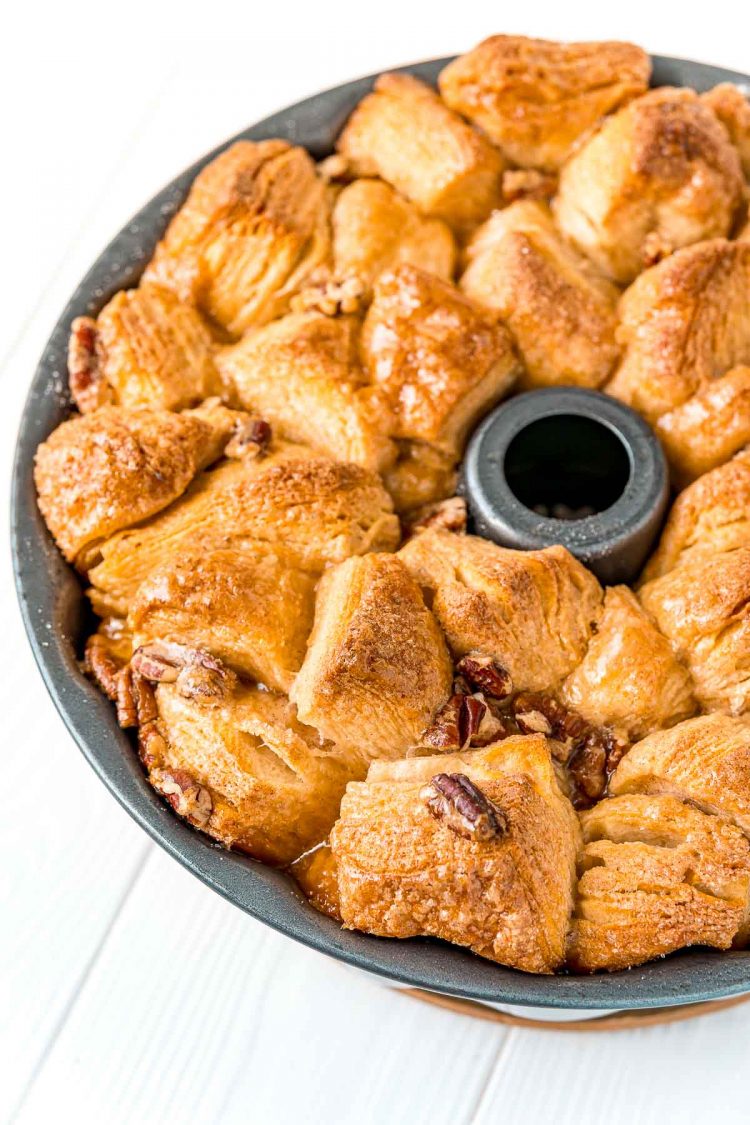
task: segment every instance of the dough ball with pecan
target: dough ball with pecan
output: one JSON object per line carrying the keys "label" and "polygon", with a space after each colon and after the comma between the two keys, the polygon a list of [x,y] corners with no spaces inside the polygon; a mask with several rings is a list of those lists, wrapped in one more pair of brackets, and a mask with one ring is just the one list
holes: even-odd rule
{"label": "dough ball with pecan", "polygon": [[553,691],[577,666],[585,654],[604,593],[595,577],[560,545],[537,551],[511,551],[481,538],[428,528],[407,542],[398,554],[418,584],[428,592],[433,612],[442,627],[455,658],[476,650],[494,658],[509,672],[516,690]]}
{"label": "dough ball with pecan", "polygon": [[689,671],[676,657],[667,638],[662,635],[627,586],[617,586],[606,589],[603,607],[595,622],[596,627],[583,660],[565,681],[561,690],[561,700],[594,725],[611,728],[627,741],[643,737],[652,731],[670,726],[694,713],[697,709]]}
{"label": "dough ball with pecan", "polygon": [[392,185],[427,215],[443,219],[457,231],[464,232],[483,220],[501,200],[501,180],[504,164],[501,154],[487,139],[446,106],[429,86],[409,75],[390,73],[378,77],[373,91],[357,106],[337,142],[337,148],[347,159],[356,176],[378,176]]}
{"label": "dough ball with pecan", "polygon": [[192,406],[209,396],[221,394],[223,388],[212,358],[215,348],[209,327],[194,307],[183,303],[168,289],[143,284],[139,289],[119,292],[103,309],[96,320],[86,317],[77,318],[72,324],[68,358],[70,390],[77,406],[84,412],[109,402],[116,402],[127,407],[147,405],[177,410]]}
{"label": "dough ball with pecan", "polygon": [[293,565],[319,573],[326,564],[371,550],[394,550],[401,534],[391,501],[378,476],[357,466],[314,455],[302,447],[274,446],[268,456],[226,463],[199,477],[183,498],[156,519],[106,540],[101,547],[101,562],[88,574],[94,588],[90,593],[95,609],[124,616],[141,583],[182,549],[221,539],[229,546],[257,543],[280,547]]}
{"label": "dough ball with pecan", "polygon": [[522,385],[526,387],[569,384],[598,388],[608,377],[620,351],[615,339],[617,290],[560,238],[547,207],[534,201],[519,201],[493,214],[474,234],[466,249],[467,267],[459,282],[463,292],[499,315],[511,330],[523,361]]}
{"label": "dough ball with pecan", "polygon": [[294,708],[284,697],[254,688],[240,687],[220,705],[210,706],[185,698],[174,684],[161,684],[156,691],[160,753],[148,759],[149,779],[175,809],[219,842],[268,862],[286,865],[326,836],[335,820],[346,783],[354,775],[331,746],[297,720]]}
{"label": "dough ball with pecan", "polygon": [[610,781],[610,792],[616,795],[629,793],[672,794],[731,821],[750,837],[750,722],[747,718],[715,713],[687,720],[666,731],[656,732],[635,745],[621,761]]}
{"label": "dough ball with pecan", "polygon": [[667,88],[654,89],[605,119],[598,131],[575,152],[562,170],[558,194],[553,202],[557,221],[564,235],[573,241],[599,268],[621,284],[631,282],[644,267],[680,248],[705,239],[728,235],[743,194],[743,181],[739,158],[723,126],[692,90]]}
{"label": "dough ball with pecan", "polygon": [[750,881],[750,844],[737,828],[671,797],[634,795],[607,800],[580,815],[585,844],[579,860],[580,876],[570,941],[569,962],[576,971],[614,970],[627,968],[694,944],[724,949],[747,940]]}
{"label": "dough ball with pecan", "polygon": [[496,35],[483,41],[474,49],[456,59],[441,72],[438,85],[448,106],[477,124],[514,164],[554,171],[562,165],[577,141],[604,116],[647,89],[651,70],[650,58],[640,47],[624,42],[562,43],[519,36]]}
{"label": "dough ball with pecan", "polygon": [[341,917],[346,927],[389,937],[433,936],[467,947],[484,957],[525,971],[551,973],[562,964],[572,899],[578,831],[574,813],[558,788],[543,737],[514,737],[492,747],[462,754],[372,763],[366,782],[349,784],[330,840],[337,865]]}
{"label": "dough ball with pecan", "polygon": [[302,720],[351,753],[353,759],[368,761],[376,757],[399,757],[410,747],[451,692],[452,665],[437,622],[424,604],[422,593],[399,558],[388,554],[370,554],[344,562],[326,572],[318,587],[314,625],[305,660],[290,693]]}
{"label": "dough ball with pecan", "polygon": [[388,184],[377,179],[359,179],[345,187],[338,197],[333,210],[333,255],[335,273],[340,276],[355,275],[370,289],[382,271],[407,263],[447,280],[452,277],[456,254],[455,240],[449,227],[442,220],[427,217]]}
{"label": "dough ball with pecan", "polygon": [[152,572],[139,587],[127,620],[135,648],[162,640],[189,646],[205,646],[218,658],[241,675],[260,682],[274,690],[287,693],[304,658],[307,639],[313,624],[315,575],[294,565],[284,554],[282,546],[276,550],[259,545],[225,546],[220,542],[177,552]]}
{"label": "dough ball with pecan", "polygon": [[130,409],[106,406],[87,414],[76,416],[61,424],[37,450],[34,473],[40,510],[65,557],[84,570],[90,565],[102,541],[117,531],[157,514],[183,493],[198,472],[220,456],[240,415],[219,406],[181,414],[144,407]]}
{"label": "dough ball with pecan", "polygon": [[468,434],[474,423],[510,390],[519,368],[508,332],[491,315],[448,283],[408,264],[380,276],[362,331],[362,357],[373,383],[384,395],[394,417],[394,434],[398,439],[429,443],[457,461],[461,454]]}
{"label": "dough ball with pecan", "polygon": [[184,204],[172,220],[144,274],[144,281],[172,288],[182,301],[195,305],[234,336],[284,313],[292,296],[315,269],[328,262],[330,255],[330,222],[326,187],[307,151],[281,140],[267,140],[259,142],[239,141],[219,155],[197,175]]}
{"label": "dough ball with pecan", "polygon": [[369,386],[357,356],[358,323],[353,317],[294,312],[245,336],[242,341],[219,352],[217,363],[223,378],[243,406],[266,419],[280,436],[310,446],[337,459],[352,462],[376,471],[393,463],[397,452],[387,436],[392,427],[388,404],[376,388]]}

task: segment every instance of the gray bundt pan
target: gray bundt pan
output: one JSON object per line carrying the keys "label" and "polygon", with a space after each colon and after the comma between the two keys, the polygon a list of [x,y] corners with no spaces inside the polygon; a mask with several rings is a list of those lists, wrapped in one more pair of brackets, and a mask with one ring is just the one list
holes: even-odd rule
{"label": "gray bundt pan", "polygon": [[[750,991],[750,953],[684,952],[630,971],[589,977],[528,975],[497,966],[452,946],[430,940],[395,941],[347,931],[309,906],[288,877],[276,870],[220,848],[177,818],[149,787],[128,737],[117,726],[113,707],[81,673],[75,659],[88,614],[79,580],[57,551],[38,513],[31,474],[35,449],[68,414],[70,405],[65,386],[67,336],[73,317],[97,313],[116,291],[135,285],[167,223],[180,206],[197,172],[226,146],[222,145],[182,173],[141,209],[108,246],[75,291],[47,343],[32,381],[20,426],[12,482],[12,545],[15,579],[27,633],[45,684],[62,718],[88,761],[112,794],[149,835],[201,880],[246,912],[288,936],[337,959],[393,981],[479,1001],[563,1008],[635,1008],[686,1003]],[[328,155],[345,120],[357,102],[370,90],[374,77],[366,77],[313,96],[250,127],[232,140],[281,137],[307,148],[316,159]],[[722,81],[749,83],[749,77],[701,63],[655,56],[653,82],[706,89]],[[448,59],[438,59],[402,68],[432,83]]]}

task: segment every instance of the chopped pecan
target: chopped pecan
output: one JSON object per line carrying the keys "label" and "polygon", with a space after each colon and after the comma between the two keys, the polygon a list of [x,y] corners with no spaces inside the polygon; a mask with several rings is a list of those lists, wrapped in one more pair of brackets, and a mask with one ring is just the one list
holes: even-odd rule
{"label": "chopped pecan", "polygon": [[78,317],[72,322],[68,348],[68,369],[70,394],[81,413],[89,412],[112,400],[112,392],[103,375],[99,350],[96,323],[91,317]]}
{"label": "chopped pecan", "polygon": [[163,795],[176,812],[196,826],[202,828],[207,824],[213,810],[213,804],[210,792],[206,787],[201,785],[188,773],[181,769],[168,770],[152,769],[150,773],[150,779],[155,788]]}
{"label": "chopped pecan", "polygon": [[459,661],[456,667],[457,674],[467,681],[474,690],[479,690],[493,699],[502,700],[507,698],[511,695],[513,688],[512,680],[508,671],[500,664],[489,656],[479,652],[470,652]]}
{"label": "chopped pecan", "polygon": [[463,773],[448,774],[442,773],[432,777],[429,783],[420,790],[420,798],[434,818],[443,822],[455,833],[467,839],[486,842],[501,838],[508,832],[508,822],[505,814]]}
{"label": "chopped pecan", "polygon": [[589,724],[580,716],[569,710],[552,697],[541,693],[521,692],[513,699],[512,708],[517,725],[523,734],[540,733],[560,744],[566,751],[570,751],[574,745],[580,743],[590,730]]}
{"label": "chopped pecan", "polygon": [[110,700],[116,701],[118,697],[118,676],[122,666],[115,658],[112,653],[105,637],[99,633],[95,633],[87,639],[84,653],[83,670],[99,687]]}
{"label": "chopped pecan", "polygon": [[262,418],[252,417],[237,424],[233,436],[225,448],[225,455],[231,458],[255,458],[267,452],[272,439],[272,429],[270,424]]}
{"label": "chopped pecan", "polygon": [[443,530],[461,534],[466,532],[467,526],[467,510],[466,501],[461,496],[455,496],[438,502],[426,505],[415,510],[402,520],[404,533],[407,537],[429,528]]}
{"label": "chopped pecan", "polygon": [[470,741],[472,747],[483,747],[504,739],[515,733],[506,716],[494,712],[490,702],[479,696],[486,705],[478,726]]}
{"label": "chopped pecan", "polygon": [[439,751],[451,751],[460,750],[463,746],[461,724],[464,696],[460,694],[453,694],[436,715],[431,725],[421,734],[420,743]]}
{"label": "chopped pecan", "polygon": [[482,747],[508,736],[512,731],[505,717],[496,713],[482,693],[472,693],[460,690],[460,684],[458,688],[436,715],[432,723],[421,735],[418,745],[442,752],[456,752],[470,747]]}
{"label": "chopped pecan", "polygon": [[138,734],[139,752],[142,762],[149,770],[165,759],[168,749],[168,745],[156,722],[151,722],[139,728]]}
{"label": "chopped pecan", "polygon": [[541,201],[547,201],[556,193],[558,181],[556,175],[532,169],[511,169],[504,173],[502,179],[502,192],[505,202],[511,203],[521,199],[529,199]]}
{"label": "chopped pecan", "polygon": [[349,315],[360,313],[367,289],[361,278],[353,274],[338,278],[323,274],[317,278],[313,277],[308,285],[291,300],[291,308],[297,312],[317,311],[331,318],[342,314]]}
{"label": "chopped pecan", "polygon": [[133,654],[131,666],[142,678],[157,683],[175,683],[178,691],[188,699],[212,699],[223,698],[232,693],[236,685],[236,676],[223,662],[205,650],[186,646],[173,642],[159,640],[140,646]]}

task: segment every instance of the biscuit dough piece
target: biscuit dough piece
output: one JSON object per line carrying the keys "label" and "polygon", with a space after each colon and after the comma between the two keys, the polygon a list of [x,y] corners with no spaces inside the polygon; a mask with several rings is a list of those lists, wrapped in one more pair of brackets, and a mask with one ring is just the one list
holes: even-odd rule
{"label": "biscuit dough piece", "polygon": [[72,324],[69,351],[69,379],[72,396],[82,413],[112,401],[127,407],[148,406],[179,410],[192,406],[210,396],[220,394],[223,388],[213,360],[215,345],[207,324],[195,308],[182,302],[170,290],[144,284],[138,289],[118,292],[95,319],[80,316]]}
{"label": "biscuit dough piece", "polygon": [[313,623],[316,576],[293,565],[280,547],[203,545],[199,548],[180,551],[151,573],[140,586],[129,612],[128,624],[137,647],[155,640],[173,641],[191,647],[206,646],[211,653],[241,675],[286,694],[304,658],[307,639]]}
{"label": "biscuit dough piece", "polygon": [[558,192],[553,205],[559,229],[604,272],[622,285],[631,282],[645,266],[682,247],[728,234],[744,192],[739,157],[723,126],[692,90],[665,87],[649,91],[604,120],[597,132],[577,149],[561,172]]}
{"label": "biscuit dough piece", "polygon": [[745,176],[750,180],[750,101],[738,86],[731,83],[722,83],[701,95],[701,101],[712,110],[727,130],[731,140],[738,150]]}
{"label": "biscuit dough piece", "polygon": [[393,466],[383,473],[383,480],[398,513],[409,513],[424,506],[454,496],[457,483],[457,470],[455,458],[431,445],[422,442],[402,441],[397,443],[397,459]]}
{"label": "biscuit dough piece", "polygon": [[457,460],[461,455],[467,435],[473,424],[510,390],[519,368],[508,332],[491,315],[446,282],[407,264],[380,275],[362,331],[362,357],[373,383],[384,395],[395,418],[395,437],[428,443]]}
{"label": "biscuit dough piece", "polygon": [[671,726],[697,711],[690,675],[685,666],[677,660],[668,641],[658,630],[627,586],[617,586],[606,589],[603,606],[583,660],[562,685],[561,701],[595,726],[611,728],[627,742],[641,738],[652,731]]}
{"label": "biscuit dough piece", "polygon": [[661,631],[670,641],[678,657],[686,663],[693,677],[695,697],[703,708],[740,714],[750,706],[750,545],[715,556],[709,555],[679,567],[644,585],[639,592],[641,603],[654,618]]}
{"label": "biscuit dough piece", "polygon": [[352,773],[330,745],[297,720],[294,708],[285,697],[242,685],[221,705],[211,706],[183,698],[174,684],[161,684],[156,693],[160,739],[149,739],[149,751],[157,744],[160,752],[147,758],[150,782],[165,796],[174,809],[219,842],[268,863],[287,864],[326,836],[337,816],[340,800]]}
{"label": "biscuit dough piece", "polygon": [[750,724],[747,719],[715,713],[686,720],[669,730],[654,733],[634,746],[621,761],[610,781],[610,792],[615,795],[631,793],[671,794],[736,824],[746,835],[750,835]]}
{"label": "biscuit dough piece", "polygon": [[355,175],[365,177],[378,176],[389,183],[410,200],[425,214],[442,219],[459,232],[464,232],[483,220],[501,200],[501,180],[504,164],[501,154],[486,138],[450,109],[429,86],[409,75],[390,73],[378,77],[373,91],[359,103],[338,140],[337,148],[347,159]]}
{"label": "biscuit dough piece", "polygon": [[472,650],[492,656],[509,672],[516,690],[553,692],[578,665],[586,652],[604,595],[596,578],[560,545],[537,551],[517,551],[505,549],[478,537],[431,529],[418,533],[398,553],[417,583],[423,588],[456,660]]}
{"label": "biscuit dough piece", "polygon": [[456,256],[455,239],[449,227],[442,220],[426,217],[411,203],[384,181],[373,179],[359,179],[344,188],[336,200],[333,212],[333,249],[334,269],[337,276],[355,275],[370,289],[382,271],[407,263],[445,280],[451,280]]}
{"label": "biscuit dough piece", "polygon": [[359,467],[314,455],[298,446],[280,447],[265,458],[223,464],[199,477],[186,495],[158,518],[114,536],[101,545],[101,562],[88,574],[94,588],[90,593],[95,609],[124,616],[141,582],[185,547],[195,547],[221,536],[227,546],[258,543],[279,547],[295,566],[318,573],[330,562],[339,562],[351,555],[374,550],[396,550],[401,532],[389,497],[378,477]]}
{"label": "biscuit dough piece", "polygon": [[668,796],[631,795],[606,800],[581,815],[584,845],[579,864],[581,872],[569,949],[569,964],[578,972],[625,969],[690,945],[707,945],[722,949],[746,942],[750,880],[750,845],[737,828]]}
{"label": "biscuit dough piece", "polygon": [[552,171],[560,169],[578,140],[605,115],[647,90],[651,71],[650,57],[639,47],[625,42],[562,43],[518,36],[497,35],[489,38],[448,65],[440,74],[439,85],[443,98],[452,109],[473,121],[501,150],[512,164]]}
{"label": "biscuit dough piece", "polygon": [[336,459],[348,461],[376,471],[394,462],[397,451],[387,436],[393,427],[385,397],[369,385],[358,362],[357,347],[358,323],[353,317],[332,317],[313,312],[291,314],[246,335],[239,343],[221,351],[216,359],[223,378],[243,407],[266,418],[277,433],[291,441],[307,444]]}
{"label": "biscuit dough piece", "polygon": [[198,174],[181,209],[176,213],[144,274],[143,281],[170,287],[183,301],[196,306],[233,336],[281,315],[287,308],[291,297],[315,269],[328,263],[330,256],[330,219],[326,187],[307,152],[280,139],[257,142],[239,141],[228,148]]}
{"label": "biscuit dough piece", "polygon": [[743,451],[721,466],[703,475],[684,490],[676,499],[671,509],[657,548],[644,570],[643,580],[647,582],[664,575],[674,568],[745,546],[750,546],[750,451]]}
{"label": "biscuit dough piece", "polygon": [[237,421],[245,416],[215,405],[181,414],[145,407],[129,409],[108,405],[85,415],[77,415],[62,423],[37,450],[34,475],[40,510],[66,560],[85,570],[96,555],[101,541],[119,530],[155,515],[182,494],[199,471],[220,457]]}
{"label": "biscuit dough piece", "polygon": [[453,667],[437,622],[425,605],[420,590],[399,558],[388,554],[373,554],[350,559],[325,573],[318,588],[314,628],[309,640],[306,658],[289,694],[302,719],[361,762],[378,757],[397,758],[413,745],[452,691]]}
{"label": "biscuit dough piece", "polygon": [[[539,736],[510,738],[480,751],[372,764],[366,782],[349,784],[330,840],[337,865],[341,916],[346,927],[395,938],[433,936],[470,948],[481,956],[529,972],[551,973],[563,962],[566,931],[572,905],[578,827],[570,805],[558,789],[545,740]],[[438,820],[426,803],[433,777],[462,775],[497,811],[499,832],[492,838],[471,838],[455,830],[451,810]]]}
{"label": "biscuit dough piece", "polygon": [[570,384],[596,388],[607,379],[620,351],[615,339],[617,291],[559,236],[546,205],[529,200],[516,202],[492,215],[474,234],[466,250],[467,267],[460,280],[461,289],[479,303],[499,314],[514,335],[525,369],[521,381],[524,387]]}

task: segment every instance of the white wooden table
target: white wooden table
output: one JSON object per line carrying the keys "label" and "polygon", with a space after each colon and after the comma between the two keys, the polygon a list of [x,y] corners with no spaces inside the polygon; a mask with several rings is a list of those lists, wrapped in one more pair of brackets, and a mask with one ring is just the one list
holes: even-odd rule
{"label": "white wooden table", "polygon": [[[42,1123],[75,1118],[78,1123],[391,1122],[557,1122],[577,1125],[749,1120],[750,1005],[684,1024],[605,1036],[508,1030],[422,1006],[277,935],[224,902],[151,844],[96,780],[51,708],[22,633],[6,551],[2,551],[0,688],[3,718],[1,987],[0,1118]],[[136,208],[183,166],[234,131],[288,102],[359,74],[464,48],[500,30],[568,38],[634,38],[652,50],[750,68],[737,2],[715,0],[699,13],[685,4],[643,2],[601,7],[595,15],[533,0],[492,20],[481,3],[441,6],[382,0],[362,8],[333,3],[310,5],[182,5],[175,25],[154,5],[88,6],[76,1],[46,13],[37,7],[4,18],[0,46],[0,99],[4,156],[1,181],[0,348],[3,396],[0,446],[8,471],[17,418],[34,363],[65,298],[93,258]]]}

